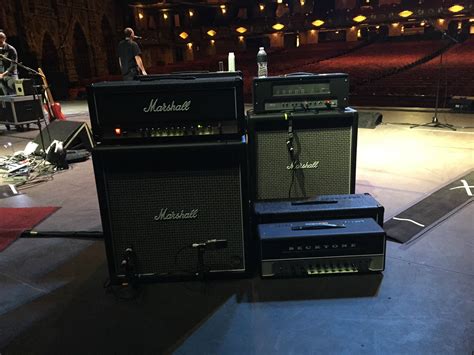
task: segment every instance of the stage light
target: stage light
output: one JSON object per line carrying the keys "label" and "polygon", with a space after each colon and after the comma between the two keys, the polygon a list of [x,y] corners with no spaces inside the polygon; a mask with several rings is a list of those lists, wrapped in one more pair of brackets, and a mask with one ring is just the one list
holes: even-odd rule
{"label": "stage light", "polygon": [[276,30],[280,30],[284,28],[285,26],[283,24],[279,23],[276,24],[271,27]]}
{"label": "stage light", "polygon": [[454,5],[447,9],[451,12],[456,13],[461,11],[464,10],[464,7],[460,5]]}
{"label": "stage light", "polygon": [[187,34],[189,33],[183,32],[179,34],[179,38],[180,36],[183,40],[184,39],[188,38],[189,35]]}
{"label": "stage light", "polygon": [[245,33],[246,31],[247,33],[247,29],[243,27],[240,27],[236,29],[237,32],[241,34]]}
{"label": "stage light", "polygon": [[216,35],[216,31],[215,31],[211,29],[212,30],[207,31],[207,33],[210,37],[214,37]]}
{"label": "stage light", "polygon": [[400,11],[399,16],[405,18],[410,17],[413,13],[413,12],[409,10],[405,10],[401,12]]}
{"label": "stage light", "polygon": [[322,20],[318,19],[312,22],[312,24],[313,26],[318,27],[322,26],[325,22]]}
{"label": "stage light", "polygon": [[366,19],[366,17],[362,15],[359,15],[353,18],[354,21],[359,23],[365,21]]}

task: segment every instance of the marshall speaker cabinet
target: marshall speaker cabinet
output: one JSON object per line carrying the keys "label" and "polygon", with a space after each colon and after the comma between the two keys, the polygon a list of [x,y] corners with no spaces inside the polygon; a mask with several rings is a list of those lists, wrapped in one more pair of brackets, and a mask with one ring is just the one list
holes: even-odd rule
{"label": "marshall speaker cabinet", "polygon": [[248,223],[249,215],[246,162],[246,141],[213,142],[164,145],[141,145],[103,146],[93,149],[93,160],[111,281],[116,283],[131,277],[141,279],[158,279],[191,278],[203,271],[210,276],[243,276],[249,271]]}
{"label": "marshall speaker cabinet", "polygon": [[272,200],[309,198],[316,195],[335,194],[347,194],[354,193],[355,189],[356,156],[358,117],[357,112],[349,107],[343,110],[297,112],[256,114],[249,112],[248,117],[249,135],[252,196],[252,200]]}

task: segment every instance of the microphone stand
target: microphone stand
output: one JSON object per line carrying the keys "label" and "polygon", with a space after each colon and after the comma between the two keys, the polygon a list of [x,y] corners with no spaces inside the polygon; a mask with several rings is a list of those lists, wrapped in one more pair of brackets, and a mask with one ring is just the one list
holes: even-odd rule
{"label": "microphone stand", "polygon": [[[443,128],[450,129],[456,131],[453,125],[446,123],[440,123],[438,118],[439,100],[441,80],[441,77],[443,69],[443,59],[444,49],[440,54],[440,58],[438,68],[438,78],[436,92],[435,108],[434,115],[432,118],[431,122],[423,124],[416,124],[411,126],[410,128],[422,127]],[[429,24],[433,26],[434,29],[440,31],[442,34],[441,40],[446,37],[450,40],[455,43],[459,43],[460,42],[448,34],[443,30],[438,29],[435,25],[428,21]]]}
{"label": "microphone stand", "polygon": [[[9,58],[5,55],[0,54],[0,58],[1,58],[10,62],[26,70],[32,76],[34,75],[39,76],[43,78],[44,76],[39,72],[21,63]],[[46,152],[43,135],[41,128],[41,118],[42,117],[38,116],[37,121],[38,128],[40,132],[40,136],[42,147],[42,152],[41,156],[44,158],[46,156]],[[34,87],[34,101],[36,101],[36,96],[38,95],[37,90],[35,84]],[[42,90],[40,94],[43,102],[44,98],[43,96],[44,94],[44,90]],[[41,114],[43,109],[41,106]],[[45,120],[43,115],[42,119]],[[49,131],[48,129],[48,133],[49,135]]]}

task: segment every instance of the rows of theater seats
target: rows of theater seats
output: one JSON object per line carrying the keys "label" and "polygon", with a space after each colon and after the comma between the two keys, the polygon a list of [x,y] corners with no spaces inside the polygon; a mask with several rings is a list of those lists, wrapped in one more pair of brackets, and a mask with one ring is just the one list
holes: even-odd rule
{"label": "rows of theater seats", "polygon": [[474,96],[474,38],[472,37],[464,42],[452,45],[442,56],[437,56],[427,62],[389,76],[355,88],[358,95],[370,95],[400,97],[407,96],[436,96],[439,79],[440,93],[443,102],[448,98],[452,96]]}
{"label": "rows of theater seats", "polygon": [[[447,95],[474,96],[474,39],[472,35],[467,41],[454,45],[449,41],[433,40],[365,42],[339,42],[312,44],[290,49],[269,49],[268,54],[269,75],[279,75],[300,72],[323,73],[344,72],[349,74],[351,85],[351,104],[362,104],[400,106],[409,105],[432,106],[435,95],[438,77],[442,76],[443,89]],[[149,73],[165,73],[189,71],[218,71],[218,62],[222,61],[227,67],[227,57],[222,55],[200,59],[190,62],[183,62],[170,65],[162,65],[149,68]],[[236,68],[244,73],[244,95],[247,102],[251,102],[252,78],[256,76],[256,53],[249,51],[236,53]],[[84,85],[96,81],[121,79],[113,75],[112,77],[89,79]],[[394,101],[393,97],[410,97],[406,104],[401,101]],[[443,53],[443,65],[440,72],[439,65],[440,53]]]}

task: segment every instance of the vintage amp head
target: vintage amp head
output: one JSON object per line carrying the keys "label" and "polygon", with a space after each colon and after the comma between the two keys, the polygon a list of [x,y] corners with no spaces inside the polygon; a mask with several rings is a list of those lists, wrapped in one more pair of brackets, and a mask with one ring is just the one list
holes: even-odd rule
{"label": "vintage amp head", "polygon": [[245,121],[243,99],[243,78],[238,72],[233,75],[175,75],[151,77],[152,80],[112,82],[97,83],[88,87],[88,102],[94,139],[101,144],[157,144],[177,142],[190,142],[221,139],[238,139],[243,133]]}
{"label": "vintage amp head", "polygon": [[385,259],[386,236],[383,229],[371,218],[359,218],[355,219],[329,219],[325,220],[264,224],[258,225],[261,254],[261,269],[262,277],[296,277],[329,274],[380,272],[384,270]]}
{"label": "vintage amp head", "polygon": [[340,73],[317,74],[307,73],[296,73],[296,74],[271,77],[255,78],[253,82],[253,109],[256,114],[268,112],[281,112],[315,110],[342,110],[348,106],[349,88],[348,74]]}

